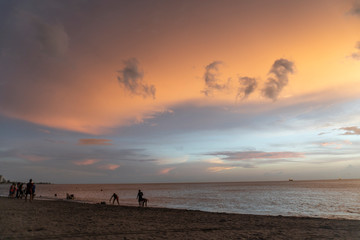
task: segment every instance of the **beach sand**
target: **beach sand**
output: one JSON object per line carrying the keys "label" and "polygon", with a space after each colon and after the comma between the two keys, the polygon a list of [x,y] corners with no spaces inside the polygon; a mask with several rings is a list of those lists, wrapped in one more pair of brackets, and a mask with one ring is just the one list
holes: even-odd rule
{"label": "beach sand", "polygon": [[354,220],[337,220],[314,218],[248,215],[219,213],[213,213],[198,211],[169,209],[163,208],[145,208],[111,205],[89,204],[66,201],[53,201],[35,200],[31,203],[16,199],[0,198],[0,239],[128,239],[360,239],[360,221]]}

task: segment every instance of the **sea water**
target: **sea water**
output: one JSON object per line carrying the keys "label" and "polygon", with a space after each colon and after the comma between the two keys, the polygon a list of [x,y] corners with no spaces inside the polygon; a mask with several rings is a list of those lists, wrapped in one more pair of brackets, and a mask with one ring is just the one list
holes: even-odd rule
{"label": "sea water", "polygon": [[[76,201],[95,203],[106,202],[110,205],[109,200],[113,193],[118,193],[120,205],[137,206],[136,196],[139,189],[143,191],[145,198],[149,199],[148,206],[153,207],[160,207],[218,212],[265,215],[299,216],[329,218],[360,219],[360,180],[327,180],[325,181],[294,181],[272,182],[248,182],[226,183],[177,183],[155,184],[37,184],[36,189],[36,199],[66,199],[66,193],[74,194]],[[0,195],[7,197],[9,186],[3,183],[0,187]]]}

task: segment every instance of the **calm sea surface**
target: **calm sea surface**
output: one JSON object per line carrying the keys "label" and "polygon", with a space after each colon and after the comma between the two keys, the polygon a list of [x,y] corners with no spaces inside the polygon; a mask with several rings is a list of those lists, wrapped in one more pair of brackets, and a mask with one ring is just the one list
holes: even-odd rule
{"label": "calm sea surface", "polygon": [[[148,205],[154,207],[200,210],[212,212],[220,212],[250,214],[267,215],[300,216],[355,219],[360,220],[360,180],[328,180],[326,181],[261,182],[221,183],[196,183],[162,184],[64,184],[36,185],[36,199],[65,199],[67,193],[75,195],[76,201],[95,203],[105,201],[109,204],[109,199],[114,192],[120,196],[120,205],[137,206],[136,196],[139,188],[144,192],[144,197],[149,199]],[[0,189],[0,196],[7,196],[9,185],[1,184]]]}

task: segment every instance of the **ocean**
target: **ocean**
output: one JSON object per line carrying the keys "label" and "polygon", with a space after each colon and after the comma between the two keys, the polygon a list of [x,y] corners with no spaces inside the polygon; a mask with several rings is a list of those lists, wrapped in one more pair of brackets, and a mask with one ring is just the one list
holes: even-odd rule
{"label": "ocean", "polygon": [[[36,184],[36,199],[66,199],[66,193],[74,194],[76,201],[92,203],[99,203],[104,201],[110,204],[109,200],[113,193],[118,193],[120,205],[137,206],[136,196],[139,189],[144,193],[144,197],[149,199],[148,206],[182,209],[200,210],[204,211],[246,214],[315,217],[338,219],[353,219],[360,220],[360,180],[325,180],[323,181],[293,181],[271,182],[245,182],[223,183],[169,183],[147,184]],[[9,184],[0,184],[0,196],[8,196]]]}

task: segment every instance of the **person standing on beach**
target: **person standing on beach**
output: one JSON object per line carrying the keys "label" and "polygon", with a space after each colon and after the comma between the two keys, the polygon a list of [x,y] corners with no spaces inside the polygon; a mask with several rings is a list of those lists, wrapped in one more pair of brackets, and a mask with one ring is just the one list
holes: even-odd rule
{"label": "person standing on beach", "polygon": [[13,183],[12,184],[10,187],[9,192],[9,196],[10,198],[14,198],[16,191],[16,185],[17,184]]}
{"label": "person standing on beach", "polygon": [[20,199],[18,198],[22,199],[23,195],[23,183],[18,182],[20,183],[17,184],[17,187],[16,198]]}
{"label": "person standing on beach", "polygon": [[139,207],[144,207],[146,206],[147,208],[148,199],[147,199],[143,197],[143,192],[142,194],[141,190],[139,190],[137,197],[139,203]]}
{"label": "person standing on beach", "polygon": [[137,196],[138,201],[139,205],[140,207],[143,200],[143,194],[141,190],[139,190]]}
{"label": "person standing on beach", "polygon": [[117,202],[119,206],[119,198],[117,194],[115,193],[114,192],[109,201],[110,203],[113,198],[113,200],[112,204],[114,204],[116,199]]}
{"label": "person standing on beach", "polygon": [[27,196],[30,195],[29,199],[30,203],[32,201],[34,197],[35,187],[34,182],[33,184],[32,180],[31,178],[27,184],[26,190],[25,201],[27,201]]}

